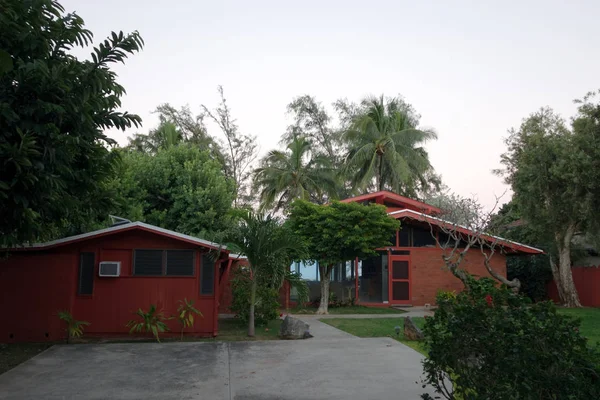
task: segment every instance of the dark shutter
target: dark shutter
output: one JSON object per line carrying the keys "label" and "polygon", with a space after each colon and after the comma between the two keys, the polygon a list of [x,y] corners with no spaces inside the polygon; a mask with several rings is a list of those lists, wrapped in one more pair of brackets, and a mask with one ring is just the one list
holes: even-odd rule
{"label": "dark shutter", "polygon": [[95,254],[92,252],[82,252],[80,256],[79,277],[78,294],[83,295],[89,295],[93,294],[94,271],[95,261]]}
{"label": "dark shutter", "polygon": [[167,250],[167,254],[166,259],[167,263],[166,268],[166,275],[173,276],[194,276],[194,250]]}
{"label": "dark shutter", "polygon": [[134,275],[142,275],[151,276],[162,275],[162,266],[163,250],[135,250],[134,257]]}
{"label": "dark shutter", "polygon": [[202,255],[201,271],[201,275],[200,280],[201,280],[200,289],[200,295],[212,295],[214,288],[214,267],[215,263],[207,253]]}

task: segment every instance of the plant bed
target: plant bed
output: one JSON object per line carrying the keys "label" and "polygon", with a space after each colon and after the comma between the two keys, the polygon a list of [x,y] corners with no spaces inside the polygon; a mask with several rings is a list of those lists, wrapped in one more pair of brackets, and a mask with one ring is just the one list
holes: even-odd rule
{"label": "plant bed", "polygon": [[[403,336],[404,320],[401,316],[397,318],[367,318],[363,319],[345,318],[332,318],[320,319],[321,322],[328,324],[336,328],[359,337],[367,338],[372,337],[390,337],[404,344],[427,356],[423,342],[405,340],[404,335]],[[425,319],[420,317],[411,318],[420,329],[424,326]],[[400,333],[396,336],[395,329],[396,325],[400,327]]]}
{"label": "plant bed", "polygon": [[0,374],[1,374],[11,369],[33,357],[52,346],[54,343],[11,343],[7,344],[0,344]]}

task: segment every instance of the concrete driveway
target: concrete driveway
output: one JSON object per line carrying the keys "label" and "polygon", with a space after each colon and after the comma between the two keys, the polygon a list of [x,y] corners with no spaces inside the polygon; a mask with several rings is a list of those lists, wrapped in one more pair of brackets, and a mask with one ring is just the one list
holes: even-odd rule
{"label": "concrete driveway", "polygon": [[300,341],[169,343],[160,344],[142,343],[79,345],[58,345],[0,376],[0,399],[235,399],[240,400],[263,399],[271,400],[280,399],[306,400],[311,399],[418,399],[423,390],[416,382],[420,380],[422,355],[390,338],[361,339],[349,336],[332,339],[311,339]]}

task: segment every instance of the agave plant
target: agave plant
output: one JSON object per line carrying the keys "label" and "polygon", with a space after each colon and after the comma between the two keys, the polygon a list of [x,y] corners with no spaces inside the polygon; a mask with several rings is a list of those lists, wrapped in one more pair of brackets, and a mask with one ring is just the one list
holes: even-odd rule
{"label": "agave plant", "polygon": [[177,310],[177,314],[175,317],[181,325],[181,340],[183,340],[183,333],[185,328],[192,327],[194,324],[194,315],[198,315],[201,317],[203,316],[201,312],[194,307],[194,300],[188,300],[185,298],[179,301],[179,305]]}
{"label": "agave plant", "polygon": [[166,317],[162,311],[157,311],[156,306],[152,304],[147,312],[144,312],[141,308],[133,314],[140,316],[141,320],[131,320],[125,325],[130,329],[129,334],[136,333],[142,332],[151,333],[160,344],[159,334],[170,330],[164,321],[171,319],[171,318]]}
{"label": "agave plant", "polygon": [[82,336],[83,334],[84,327],[90,325],[90,323],[86,321],[80,321],[75,319],[70,312],[66,311],[59,311],[58,314],[59,319],[67,323],[67,330],[66,328],[67,336],[67,343],[70,343],[72,338],[77,338]]}

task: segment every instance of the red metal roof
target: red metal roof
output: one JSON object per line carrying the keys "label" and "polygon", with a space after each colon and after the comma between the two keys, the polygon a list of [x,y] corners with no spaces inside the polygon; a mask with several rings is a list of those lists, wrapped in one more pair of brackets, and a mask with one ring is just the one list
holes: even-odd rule
{"label": "red metal roof", "polygon": [[397,219],[402,218],[408,218],[414,220],[430,223],[434,225],[453,229],[466,235],[471,235],[478,234],[480,237],[489,242],[495,243],[503,247],[508,248],[516,252],[530,254],[544,254],[543,250],[530,246],[492,235],[477,233],[465,227],[445,220],[412,210],[404,209],[405,210],[394,211],[387,214]]}
{"label": "red metal roof", "polygon": [[349,198],[340,201],[345,203],[352,202],[357,202],[376,199],[380,198],[382,202],[386,202],[396,204],[401,207],[406,207],[417,211],[421,211],[430,214],[440,214],[442,210],[429,204],[416,200],[405,197],[389,191],[377,191],[379,192],[370,193]]}
{"label": "red metal roof", "polygon": [[209,248],[223,251],[228,254],[225,246],[212,242],[159,227],[141,222],[132,222],[127,224],[118,225],[78,235],[68,237],[44,243],[38,243],[25,245],[5,250],[16,251],[24,251],[45,250],[90,239],[133,230],[139,230],[153,233],[158,235]]}

